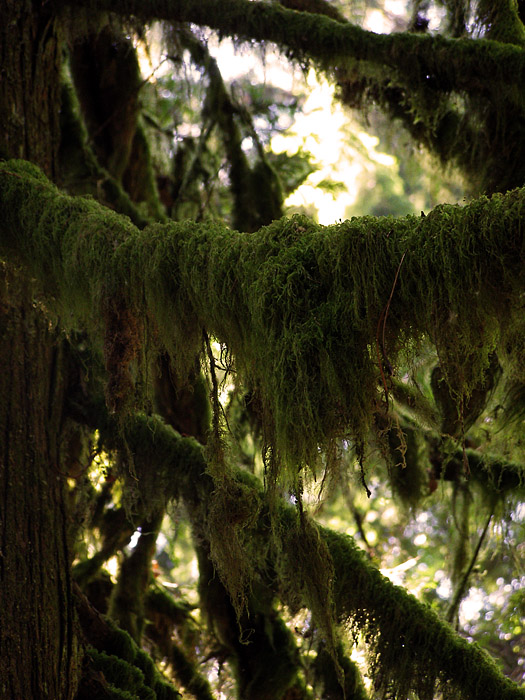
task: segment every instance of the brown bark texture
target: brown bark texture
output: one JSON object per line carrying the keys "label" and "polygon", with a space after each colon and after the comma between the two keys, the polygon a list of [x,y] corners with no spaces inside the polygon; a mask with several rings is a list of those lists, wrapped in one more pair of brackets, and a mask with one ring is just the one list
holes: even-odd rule
{"label": "brown bark texture", "polygon": [[61,355],[42,313],[31,301],[25,300],[24,280],[11,278],[8,284],[4,276],[1,304],[0,331],[0,529],[0,697],[12,700],[67,700],[73,696],[76,685],[77,646],[73,613],[68,545],[68,522],[65,504],[65,475],[61,472],[59,440],[62,402]]}
{"label": "brown bark texture", "polygon": [[[0,700],[69,700],[74,697],[80,666],[71,587],[68,535],[70,528],[66,505],[67,478],[63,473],[61,440],[64,381],[62,354],[44,307],[33,300],[29,282],[0,260]],[[0,0],[0,157],[26,158],[39,164],[50,177],[55,176],[58,141],[60,43],[54,19],[46,12],[45,3],[28,0]]]}

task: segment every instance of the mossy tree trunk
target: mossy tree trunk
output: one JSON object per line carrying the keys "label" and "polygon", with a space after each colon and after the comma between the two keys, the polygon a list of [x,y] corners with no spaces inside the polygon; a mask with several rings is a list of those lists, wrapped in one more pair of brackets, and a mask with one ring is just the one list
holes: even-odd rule
{"label": "mossy tree trunk", "polygon": [[[71,591],[70,562],[64,467],[61,455],[62,410],[65,384],[60,348],[40,305],[33,302],[29,283],[8,266],[2,265],[0,295],[0,524],[0,697],[12,700],[68,700],[74,697],[80,665]],[[45,3],[16,0],[3,0],[0,28],[0,51],[2,70],[0,85],[0,149],[3,156],[26,158],[38,163],[51,178],[55,175],[58,137],[60,43],[56,34],[54,20],[43,10]]]}

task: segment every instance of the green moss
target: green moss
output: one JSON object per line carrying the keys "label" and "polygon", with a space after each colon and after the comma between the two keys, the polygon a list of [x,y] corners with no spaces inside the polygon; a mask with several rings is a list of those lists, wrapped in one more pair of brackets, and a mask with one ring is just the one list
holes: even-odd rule
{"label": "green moss", "polygon": [[135,657],[137,647],[134,643],[130,635],[125,631],[118,628],[115,623],[109,622],[112,632],[106,641],[104,651],[111,655],[114,655],[126,662],[132,663]]}
{"label": "green moss", "polygon": [[392,698],[406,698],[411,689],[421,697],[433,697],[436,685],[446,698],[520,700],[525,697],[525,692],[502,675],[496,665],[480,647],[461,638],[428,607],[420,603],[403,589],[391,583],[364,559],[364,555],[349,538],[322,528],[321,533],[334,560],[335,578],[334,593],[339,619],[347,620],[356,630],[360,630],[369,646],[371,671],[379,686],[388,689]]}
{"label": "green moss", "polygon": [[136,645],[128,633],[118,628],[115,624],[107,620],[113,632],[104,640],[104,648],[95,649],[88,646],[87,654],[95,667],[103,673],[107,681],[116,689],[124,693],[129,693],[131,698],[143,700],[176,700],[180,695],[170,683],[161,676],[150,656]]}
{"label": "green moss", "polygon": [[139,698],[146,700],[155,700],[155,695],[152,690],[144,687],[144,677],[140,670],[135,668],[121,659],[115,656],[109,655],[104,652],[99,652],[93,649],[88,649],[87,653],[94,664],[95,668],[103,673],[107,681],[111,684],[122,690],[130,692],[132,697]]}
{"label": "green moss", "polygon": [[11,162],[0,167],[5,217],[1,225],[3,253],[18,258],[40,282],[65,318],[83,319],[106,338],[106,367],[117,376],[111,392],[130,391],[131,369],[145,335],[140,326],[146,322],[156,331],[151,344],[167,348],[184,377],[202,346],[203,330],[225,343],[235,358],[238,375],[259,399],[266,441],[274,446],[274,460],[289,483],[296,484],[299,467],[307,465],[315,472],[321,450],[330,452],[336,440],[344,438],[363,444],[378,415],[385,417],[381,399],[386,375],[395,371],[400,351],[430,337],[437,350],[443,376],[461,421],[475,390],[484,384],[495,349],[505,356],[506,372],[522,372],[521,358],[507,350],[525,343],[520,304],[524,239],[520,223],[525,205],[523,190],[477,200],[466,206],[439,206],[425,218],[362,217],[324,228],[301,216],[279,220],[251,235],[231,231],[220,223],[152,225],[140,232],[127,221],[93,202],[63,197],[30,166]]}

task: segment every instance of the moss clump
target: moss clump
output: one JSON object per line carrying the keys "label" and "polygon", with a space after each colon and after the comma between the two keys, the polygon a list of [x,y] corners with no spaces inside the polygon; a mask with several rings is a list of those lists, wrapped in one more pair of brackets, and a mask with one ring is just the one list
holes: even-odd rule
{"label": "moss clump", "polygon": [[108,622],[111,632],[104,641],[104,648],[87,647],[87,656],[95,668],[102,672],[111,689],[125,694],[129,693],[130,698],[143,700],[175,700],[181,696],[170,683],[162,677],[151,658],[135,644],[128,633],[118,628],[112,623]]}
{"label": "moss clump", "polygon": [[104,652],[99,652],[94,649],[88,649],[87,653],[97,670],[101,671],[110,685],[127,692],[130,693],[130,697],[137,698],[141,700],[156,700],[156,696],[153,690],[144,684],[144,677],[141,671],[115,656],[109,655]]}

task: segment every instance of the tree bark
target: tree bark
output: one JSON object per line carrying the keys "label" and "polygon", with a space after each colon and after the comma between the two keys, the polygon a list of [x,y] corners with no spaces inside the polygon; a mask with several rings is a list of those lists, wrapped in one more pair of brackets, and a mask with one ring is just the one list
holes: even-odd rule
{"label": "tree bark", "polygon": [[[80,667],[80,657],[73,611],[68,536],[70,526],[66,505],[66,476],[62,473],[63,451],[61,442],[64,383],[62,354],[42,305],[34,301],[29,283],[10,266],[0,264],[0,489],[0,697],[12,700],[70,700],[75,695]],[[56,23],[45,3],[28,0],[0,0],[0,156],[26,158],[40,165],[49,177],[55,177],[59,136],[59,83],[60,45]],[[20,237],[24,233],[17,230],[13,234]]]}
{"label": "tree bark", "polygon": [[8,288],[4,276],[0,324],[0,461],[0,604],[2,622],[0,629],[0,697],[12,700],[68,700],[74,696],[78,671],[78,651],[71,593],[70,556],[68,545],[68,522],[65,501],[66,477],[61,472],[59,440],[62,402],[61,353],[48,329],[49,322],[35,308],[28,297],[23,280],[10,278]]}
{"label": "tree bark", "polygon": [[49,177],[55,178],[59,139],[60,77],[60,42],[57,33],[57,22],[50,9],[46,10],[47,4],[30,0],[0,0],[0,158],[24,158],[38,164]]}

